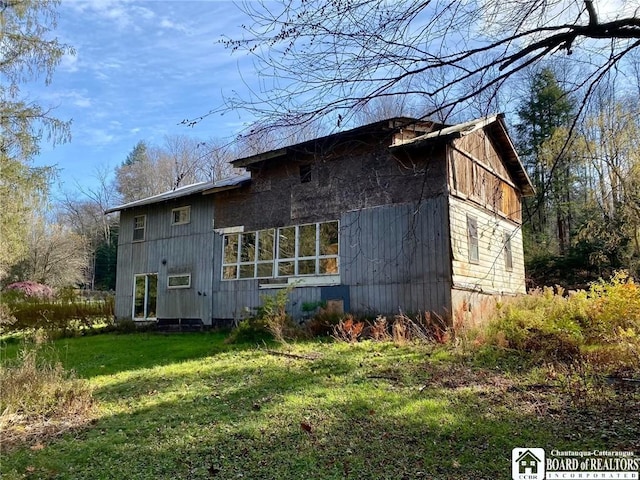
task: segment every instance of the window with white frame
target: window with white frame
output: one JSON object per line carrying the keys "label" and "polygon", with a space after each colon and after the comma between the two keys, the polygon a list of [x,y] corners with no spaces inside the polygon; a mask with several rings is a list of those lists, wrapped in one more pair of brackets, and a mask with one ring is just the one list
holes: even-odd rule
{"label": "window with white frame", "polygon": [[503,239],[504,245],[504,250],[505,268],[508,272],[513,270],[513,263],[512,244],[511,240],[512,234],[505,231]]}
{"label": "window with white frame", "polygon": [[477,218],[471,216],[467,216],[468,249],[468,256],[469,262],[475,264],[479,263],[479,246],[478,235]]}
{"label": "window with white frame", "polygon": [[191,274],[170,274],[167,278],[167,287],[170,289],[191,288]]}
{"label": "window with white frame", "polygon": [[134,224],[133,229],[133,241],[142,241],[145,239],[146,219],[146,215],[139,216],[135,216],[133,220]]}
{"label": "window with white frame", "polygon": [[172,218],[172,225],[177,225],[186,224],[190,222],[190,206],[181,207],[173,209],[171,214]]}
{"label": "window with white frame", "polygon": [[158,290],[157,286],[158,282],[158,273],[150,273],[148,274],[134,274],[134,298],[132,314],[134,320],[139,320],[156,319],[156,314],[157,298]]}
{"label": "window with white frame", "polygon": [[233,233],[224,236],[223,266],[222,276],[223,280],[298,276],[335,275],[339,273],[339,256],[338,245],[339,227],[337,221],[326,222],[261,230],[255,232]]}

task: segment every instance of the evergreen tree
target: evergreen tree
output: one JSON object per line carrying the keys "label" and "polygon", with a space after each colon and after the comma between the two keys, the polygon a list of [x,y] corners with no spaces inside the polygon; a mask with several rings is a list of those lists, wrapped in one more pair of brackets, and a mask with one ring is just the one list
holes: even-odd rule
{"label": "evergreen tree", "polygon": [[2,243],[0,250],[0,278],[7,274],[10,267],[22,259],[26,253],[28,222],[28,213],[35,204],[42,204],[37,197],[46,195],[53,169],[31,169],[29,162],[39,151],[39,143],[43,136],[53,143],[69,141],[70,135],[70,123],[55,118],[47,108],[25,99],[20,90],[20,84],[43,77],[46,85],[50,82],[53,72],[65,53],[73,53],[72,48],[53,39],[51,33],[56,24],[57,16],[55,9],[59,2],[54,0],[11,0],[0,2],[0,200],[0,236]]}
{"label": "evergreen tree", "polygon": [[[525,202],[525,220],[533,243],[550,247],[549,239],[554,232],[560,251],[564,252],[567,246],[570,212],[562,207],[570,204],[571,163],[569,153],[566,148],[557,148],[557,133],[561,128],[566,134],[574,109],[574,103],[565,90],[560,85],[553,70],[545,67],[533,77],[528,98],[518,108],[517,113],[521,121],[516,128],[518,136],[518,146],[528,172],[536,189],[536,196]],[[553,155],[549,155],[550,150],[555,150]]]}

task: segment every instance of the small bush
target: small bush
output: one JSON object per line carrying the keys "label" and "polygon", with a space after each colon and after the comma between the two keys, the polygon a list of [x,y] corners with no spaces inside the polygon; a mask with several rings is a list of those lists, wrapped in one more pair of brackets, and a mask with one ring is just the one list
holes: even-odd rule
{"label": "small bush", "polygon": [[389,332],[389,326],[386,317],[382,316],[378,316],[374,321],[370,329],[371,338],[376,341],[388,341],[392,338]]}
{"label": "small bush", "polygon": [[392,326],[392,335],[394,343],[402,344],[414,341],[443,343],[447,343],[450,339],[449,330],[446,321],[438,315],[426,311],[424,315],[420,313],[413,318],[402,313],[394,317],[394,322]]}
{"label": "small bush", "polygon": [[242,343],[259,343],[267,340],[271,341],[273,337],[269,331],[266,324],[263,319],[256,317],[251,317],[251,318],[243,320],[233,329],[225,341],[225,343],[233,344]]}
{"label": "small bush", "polygon": [[284,343],[293,336],[292,333],[295,327],[291,318],[286,311],[286,306],[289,301],[289,295],[295,286],[290,286],[287,288],[279,290],[273,295],[261,295],[262,305],[258,310],[258,318],[262,320],[266,326],[267,330],[271,333],[277,342]]}
{"label": "small bush", "polygon": [[303,325],[310,337],[326,337],[332,335],[334,327],[341,321],[344,316],[341,312],[320,308],[318,312],[309,320]]}

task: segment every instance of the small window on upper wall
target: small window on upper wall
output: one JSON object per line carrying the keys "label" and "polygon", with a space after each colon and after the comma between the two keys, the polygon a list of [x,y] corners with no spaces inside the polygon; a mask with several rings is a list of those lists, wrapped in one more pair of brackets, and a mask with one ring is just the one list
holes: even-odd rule
{"label": "small window on upper wall", "polygon": [[505,266],[506,271],[513,271],[513,258],[512,251],[511,234],[508,232],[504,232],[504,244]]}
{"label": "small window on upper wall", "polygon": [[475,264],[479,263],[479,248],[478,235],[477,220],[475,217],[467,216],[468,245],[469,262]]}
{"label": "small window on upper wall", "polygon": [[311,181],[311,176],[312,170],[311,165],[300,165],[299,170],[301,183],[307,183]]}
{"label": "small window on upper wall", "polygon": [[186,206],[178,208],[172,210],[172,225],[177,225],[186,224],[190,222],[190,206]]}
{"label": "small window on upper wall", "polygon": [[133,241],[143,241],[145,238],[146,219],[146,215],[139,216],[135,216],[133,220],[134,221],[133,232]]}

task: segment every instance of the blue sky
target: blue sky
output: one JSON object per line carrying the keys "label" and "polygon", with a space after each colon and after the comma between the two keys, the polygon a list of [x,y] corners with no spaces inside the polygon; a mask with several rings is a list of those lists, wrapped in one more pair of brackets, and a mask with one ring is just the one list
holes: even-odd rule
{"label": "blue sky", "polygon": [[215,1],[181,1],[63,0],[59,8],[59,20],[56,32],[59,40],[75,47],[76,55],[64,57],[48,87],[38,83],[23,86],[22,90],[31,99],[45,106],[55,107],[54,115],[63,120],[72,119],[72,139],[70,143],[53,147],[43,140],[41,153],[35,160],[35,165],[58,165],[64,190],[73,190],[76,183],[90,186],[97,168],[108,166],[111,170],[121,163],[139,140],[161,145],[165,135],[184,134],[203,139],[232,137],[242,126],[244,120],[233,114],[209,117],[194,127],[180,125],[180,120],[199,116],[222,103],[222,95],[252,79],[251,64],[247,57],[232,55],[219,41],[223,35],[238,35],[243,14],[231,2]]}
{"label": "blue sky", "polygon": [[[180,125],[181,120],[200,116],[217,107],[235,90],[244,98],[251,89],[259,92],[257,74],[250,57],[240,54],[234,56],[219,42],[225,36],[239,38],[242,23],[251,23],[232,2],[215,0],[169,1],[163,0],[62,0],[56,34],[61,41],[74,47],[77,55],[64,57],[48,87],[37,83],[22,86],[22,91],[32,100],[45,107],[55,107],[54,115],[64,120],[72,119],[72,141],[55,147],[43,141],[41,154],[35,160],[35,165],[57,165],[60,170],[61,190],[74,190],[76,183],[91,187],[97,169],[113,169],[120,164],[139,140],[160,146],[166,135],[185,134],[203,140],[232,138],[252,120],[233,113],[209,117],[194,127]],[[611,0],[599,5],[601,18],[617,16],[624,1]]]}

